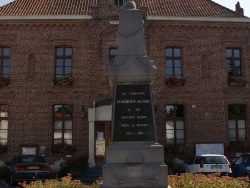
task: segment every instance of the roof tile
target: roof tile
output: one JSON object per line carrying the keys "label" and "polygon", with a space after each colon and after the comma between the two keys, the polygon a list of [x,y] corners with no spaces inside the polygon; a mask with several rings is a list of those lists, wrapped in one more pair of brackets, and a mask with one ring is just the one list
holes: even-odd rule
{"label": "roof tile", "polygon": [[[148,16],[159,16],[192,17],[218,17],[241,18],[246,18],[245,16],[222,6],[216,3],[211,0],[141,0],[141,6],[148,6]],[[97,5],[98,0],[16,0],[0,8],[0,16],[13,16],[44,15],[90,15],[90,5]]]}
{"label": "roof tile", "polygon": [[153,16],[176,16],[185,17],[189,16],[200,17],[224,17],[241,18],[246,16],[236,13],[236,12],[222,6],[210,0],[142,0],[142,5],[144,6],[151,5],[147,7],[149,8],[148,15]]}

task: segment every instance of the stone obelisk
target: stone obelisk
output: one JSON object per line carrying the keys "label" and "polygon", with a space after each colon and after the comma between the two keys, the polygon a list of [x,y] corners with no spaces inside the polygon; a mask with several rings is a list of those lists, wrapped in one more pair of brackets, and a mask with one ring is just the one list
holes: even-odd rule
{"label": "stone obelisk", "polygon": [[151,85],[155,78],[157,73],[156,67],[153,65],[153,61],[150,61],[146,53],[145,46],[143,26],[142,15],[140,10],[136,8],[134,1],[127,1],[119,14],[118,43],[118,53],[113,64],[109,64],[109,74],[110,84],[114,89],[114,97],[112,121],[112,142],[106,149],[106,162],[103,168],[103,181],[102,188],[150,188],[167,188],[167,167],[164,163],[164,153],[163,146],[157,143],[157,137],[155,125],[155,121]]}

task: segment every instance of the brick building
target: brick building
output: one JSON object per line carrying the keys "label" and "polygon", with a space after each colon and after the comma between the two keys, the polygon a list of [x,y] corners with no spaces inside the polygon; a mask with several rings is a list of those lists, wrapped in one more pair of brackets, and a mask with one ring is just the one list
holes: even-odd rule
{"label": "brick building", "polygon": [[[0,132],[1,154],[0,159],[5,159],[20,153],[43,153],[45,148],[45,153],[48,159],[54,160],[61,156],[60,143],[65,142],[68,149],[72,143],[75,149],[73,156],[87,156],[91,167],[103,162],[105,148],[110,141],[112,98],[112,89],[109,84],[108,69],[108,62],[113,60],[116,53],[116,34],[118,27],[118,13],[124,0],[17,0],[0,8],[0,72],[1,76],[0,87]],[[189,149],[187,155],[193,155],[196,143],[223,143],[226,153],[229,146],[235,145],[247,147],[250,143],[250,121],[248,117],[250,106],[249,84],[250,78],[250,18],[244,16],[243,10],[237,2],[235,11],[230,10],[210,0],[171,1],[167,0],[135,0],[137,7],[142,10],[146,45],[148,57],[153,60],[158,70],[157,79],[152,84],[158,135],[158,140],[162,145],[169,144],[186,144]],[[8,151],[4,153],[6,143]]]}

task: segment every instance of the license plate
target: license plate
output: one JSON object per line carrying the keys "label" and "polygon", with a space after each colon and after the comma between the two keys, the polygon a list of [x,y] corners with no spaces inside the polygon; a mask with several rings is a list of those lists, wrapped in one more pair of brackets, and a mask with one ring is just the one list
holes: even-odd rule
{"label": "license plate", "polygon": [[211,165],[211,169],[222,169],[222,165]]}
{"label": "license plate", "polygon": [[39,166],[28,166],[27,169],[30,170],[38,170],[39,168]]}

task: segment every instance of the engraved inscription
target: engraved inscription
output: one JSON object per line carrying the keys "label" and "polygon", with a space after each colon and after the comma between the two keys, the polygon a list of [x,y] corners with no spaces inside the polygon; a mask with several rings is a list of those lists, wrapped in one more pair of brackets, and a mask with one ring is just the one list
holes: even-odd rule
{"label": "engraved inscription", "polygon": [[154,121],[152,107],[150,85],[148,84],[122,84],[120,85],[116,85],[115,92],[115,101],[113,126],[113,141],[155,141]]}

